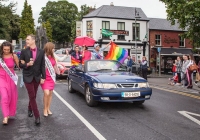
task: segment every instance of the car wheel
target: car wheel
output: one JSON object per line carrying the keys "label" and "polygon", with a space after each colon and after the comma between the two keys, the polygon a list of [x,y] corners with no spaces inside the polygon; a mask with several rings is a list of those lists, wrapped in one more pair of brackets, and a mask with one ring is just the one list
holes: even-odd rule
{"label": "car wheel", "polygon": [[88,106],[93,107],[97,105],[99,103],[96,101],[94,101],[93,96],[90,89],[88,85],[86,85],[85,92],[85,99]]}
{"label": "car wheel", "polygon": [[145,101],[145,100],[141,101],[138,101],[132,102],[137,105],[142,105]]}
{"label": "car wheel", "polygon": [[72,83],[70,79],[68,79],[68,90],[71,94],[72,93],[76,91],[72,88]]}

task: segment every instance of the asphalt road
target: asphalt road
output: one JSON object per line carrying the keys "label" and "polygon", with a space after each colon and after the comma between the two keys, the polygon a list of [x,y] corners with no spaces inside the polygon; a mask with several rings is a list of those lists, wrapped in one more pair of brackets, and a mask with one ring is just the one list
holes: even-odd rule
{"label": "asphalt road", "polygon": [[[84,96],[79,93],[68,93],[65,81],[59,81],[54,91],[59,94],[54,94],[51,108],[53,115],[46,118],[42,116],[43,110],[43,94],[41,88],[39,88],[37,99],[38,106],[41,114],[41,124],[39,127],[34,125],[34,118],[27,117],[27,110],[28,96],[25,88],[19,88],[19,95],[17,116],[9,121],[9,125],[6,126],[0,125],[0,140],[48,140],[94,140],[98,139],[117,140],[199,140],[200,132],[200,125],[180,114],[178,111],[186,111],[198,114],[200,114],[200,100],[171,92],[162,91],[162,90],[153,89],[153,95],[151,99],[147,101],[141,106],[137,106],[131,103],[100,103],[99,106],[91,108],[86,105],[84,98]],[[200,116],[193,116],[191,116],[200,121]],[[0,112],[0,120],[2,120],[2,115]]]}

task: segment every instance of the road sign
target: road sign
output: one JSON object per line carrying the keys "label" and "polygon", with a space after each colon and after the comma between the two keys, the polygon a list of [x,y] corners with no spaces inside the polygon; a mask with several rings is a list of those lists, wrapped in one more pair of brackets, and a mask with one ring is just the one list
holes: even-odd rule
{"label": "road sign", "polygon": [[160,54],[161,48],[162,47],[159,47],[158,46],[157,50]]}

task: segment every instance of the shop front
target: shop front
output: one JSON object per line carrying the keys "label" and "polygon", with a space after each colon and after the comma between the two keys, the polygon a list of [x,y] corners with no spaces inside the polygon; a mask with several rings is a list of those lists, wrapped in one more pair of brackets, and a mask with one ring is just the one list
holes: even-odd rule
{"label": "shop front", "polygon": [[161,73],[167,74],[172,72],[172,68],[174,63],[177,58],[177,56],[180,56],[182,58],[183,55],[188,55],[192,53],[192,49],[188,48],[162,48],[160,53],[161,57],[160,58],[161,58],[161,62],[159,61],[159,55],[157,52],[156,65],[158,71],[159,67],[159,62],[160,62],[161,68]]}

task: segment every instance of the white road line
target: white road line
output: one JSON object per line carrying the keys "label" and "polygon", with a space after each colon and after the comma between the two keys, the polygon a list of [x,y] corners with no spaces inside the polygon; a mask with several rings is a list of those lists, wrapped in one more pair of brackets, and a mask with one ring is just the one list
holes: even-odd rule
{"label": "white road line", "polygon": [[79,113],[67,102],[54,90],[55,91],[53,91],[56,96],[71,110],[88,128],[99,140],[106,140],[92,125]]}
{"label": "white road line", "polygon": [[191,115],[200,117],[200,114],[192,113],[193,112],[182,111],[178,111],[178,112],[192,121],[198,124],[199,125],[200,125],[200,121],[193,117]]}

